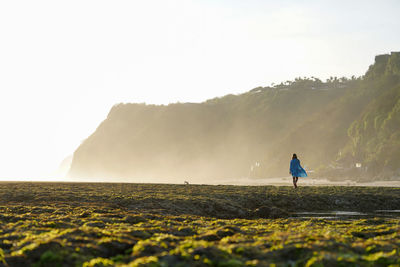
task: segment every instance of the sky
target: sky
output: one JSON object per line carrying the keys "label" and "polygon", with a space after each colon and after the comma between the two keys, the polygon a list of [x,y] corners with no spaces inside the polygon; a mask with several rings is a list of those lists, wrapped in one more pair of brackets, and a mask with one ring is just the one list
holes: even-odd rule
{"label": "sky", "polygon": [[61,161],[72,154],[82,141],[90,135],[105,118],[113,105],[122,102],[161,104],[180,102],[201,102],[207,99],[228,94],[239,94],[259,86],[265,86],[304,76],[325,79],[331,76],[346,77],[363,75],[376,55],[400,50],[400,0],[364,1],[326,1],[286,0],[276,1],[236,0],[184,0],[110,1],[96,0],[42,1],[16,0],[0,2],[0,180],[51,180],[57,178],[57,170]]}

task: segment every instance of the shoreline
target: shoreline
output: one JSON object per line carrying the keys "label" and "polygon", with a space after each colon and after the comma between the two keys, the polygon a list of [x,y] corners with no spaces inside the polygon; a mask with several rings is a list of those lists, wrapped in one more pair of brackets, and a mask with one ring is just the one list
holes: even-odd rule
{"label": "shoreline", "polygon": [[290,186],[261,186],[177,184],[103,183],[78,183],[2,182],[0,186],[0,206],[28,206],[37,205],[41,206],[62,205],[77,207],[83,207],[102,206],[140,212],[175,215],[192,215],[222,218],[245,218],[249,219],[258,218],[267,218],[288,217],[295,212],[310,211],[351,211],[364,212],[380,210],[397,210],[400,205],[400,188],[394,187],[330,186],[301,186],[295,190]]}
{"label": "shoreline", "polygon": [[[60,179],[32,179],[0,180],[0,184],[9,183],[50,183],[71,184],[75,183],[80,184],[98,184],[96,183],[105,184],[148,184],[179,185],[184,184],[184,180],[181,181],[176,179],[169,179],[169,181],[164,181],[164,179],[115,179],[115,181],[111,181],[104,179],[79,179],[81,180],[58,178]],[[279,177],[281,178],[248,179],[250,178],[226,179],[217,179],[211,182],[205,181],[205,182],[197,180],[192,181],[188,179],[189,184],[194,185],[221,185],[244,186],[292,186],[292,177]],[[303,186],[308,187],[316,186],[321,187],[337,186],[370,187],[400,187],[400,180],[396,181],[381,181],[359,182],[351,180],[337,181],[331,181],[326,179],[322,179],[306,177],[307,178],[299,178],[298,186],[301,187]]]}

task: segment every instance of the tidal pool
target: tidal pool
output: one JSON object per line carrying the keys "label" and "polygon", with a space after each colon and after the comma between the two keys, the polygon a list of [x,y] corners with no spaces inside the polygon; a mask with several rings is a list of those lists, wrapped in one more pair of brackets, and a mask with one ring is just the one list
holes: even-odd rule
{"label": "tidal pool", "polygon": [[308,218],[331,219],[348,219],[371,218],[400,218],[400,210],[375,210],[377,211],[369,212],[347,211],[334,211],[312,212],[296,212],[292,218],[305,218],[310,219]]}

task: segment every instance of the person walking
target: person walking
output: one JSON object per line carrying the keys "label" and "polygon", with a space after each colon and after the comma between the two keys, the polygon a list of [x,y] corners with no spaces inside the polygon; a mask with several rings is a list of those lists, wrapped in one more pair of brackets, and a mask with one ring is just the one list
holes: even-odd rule
{"label": "person walking", "polygon": [[297,188],[297,185],[298,177],[306,177],[308,176],[305,170],[301,167],[300,162],[300,160],[298,159],[296,154],[293,154],[292,159],[290,163],[290,174],[292,175],[293,179],[294,188]]}

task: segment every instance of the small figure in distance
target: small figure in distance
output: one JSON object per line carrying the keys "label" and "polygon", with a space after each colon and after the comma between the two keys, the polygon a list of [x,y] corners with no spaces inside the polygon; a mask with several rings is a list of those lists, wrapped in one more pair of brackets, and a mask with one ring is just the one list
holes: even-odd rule
{"label": "small figure in distance", "polygon": [[298,177],[307,177],[307,175],[306,171],[302,168],[296,154],[293,154],[292,159],[290,163],[290,173],[293,177],[293,180],[294,188],[297,188],[297,185]]}
{"label": "small figure in distance", "polygon": [[184,181],[185,186],[186,185],[189,185],[189,182],[188,181]]}

